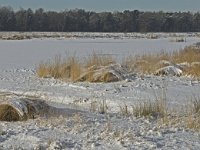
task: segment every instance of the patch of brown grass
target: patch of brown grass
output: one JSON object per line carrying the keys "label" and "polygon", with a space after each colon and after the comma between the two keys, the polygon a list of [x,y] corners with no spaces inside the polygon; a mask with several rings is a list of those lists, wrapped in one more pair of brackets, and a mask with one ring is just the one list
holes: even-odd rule
{"label": "patch of brown grass", "polygon": [[54,62],[48,66],[50,75],[55,78],[65,78],[66,74],[67,74],[67,70],[68,66],[67,66],[66,62],[62,61],[60,56],[56,56],[54,59]]}
{"label": "patch of brown grass", "polygon": [[[30,119],[34,119],[39,116],[48,115],[49,113],[50,108],[48,104],[46,104],[43,100],[37,99],[36,99],[23,98],[14,100],[6,99],[2,99],[1,103],[0,104],[0,121],[24,121]],[[16,102],[16,103],[14,102],[15,100]]]}
{"label": "patch of brown grass", "polygon": [[[53,61],[43,62],[40,63],[37,68],[37,75],[40,77],[46,78],[47,77],[51,77],[57,79],[67,80],[76,81],[85,73],[87,73],[87,76],[84,77],[84,81],[94,82],[93,81],[93,77],[95,69],[99,67],[109,65],[116,62],[114,60],[111,56],[107,55],[98,56],[97,54],[93,53],[92,55],[87,57],[83,62],[79,61],[77,57],[73,56],[69,57],[65,59],[61,59],[61,56],[56,56]],[[100,82],[106,82],[111,80],[109,74],[105,74],[102,78]]]}
{"label": "patch of brown grass", "polygon": [[[195,48],[191,47],[188,47],[184,49],[179,51],[176,51],[170,54],[163,52],[164,53],[154,54],[147,54],[140,56],[129,58],[127,59],[126,66],[127,66],[131,69],[129,70],[135,70],[143,74],[151,74],[155,73],[156,70],[161,68],[165,66],[166,65],[160,62],[163,61],[168,61],[173,64],[188,63],[189,65],[189,66],[184,68],[183,73],[185,75],[191,75],[197,78],[198,79],[200,79],[200,49]],[[195,63],[197,64],[192,64]]]}
{"label": "patch of brown grass", "polygon": [[45,63],[43,62],[41,62],[37,68],[37,75],[40,77],[44,77],[44,78],[48,77],[52,77],[56,79],[61,79],[65,80],[66,79],[70,79],[74,80],[80,76],[81,70],[81,66],[77,58],[74,56],[67,59],[61,59],[61,56],[56,56],[52,62],[49,61]]}
{"label": "patch of brown grass", "polygon": [[185,118],[186,120],[186,126],[187,128],[200,131],[200,116],[198,115],[199,116],[195,116],[191,114],[192,115],[190,115]]}
{"label": "patch of brown grass", "polygon": [[[185,74],[183,75],[191,75],[198,79],[200,79],[200,49],[199,49],[188,47],[183,50],[173,54],[172,57],[172,61],[178,64],[179,63],[181,63],[186,62],[190,64],[191,66],[186,68],[183,73]],[[197,64],[192,64],[196,62],[197,62]]]}
{"label": "patch of brown grass", "polygon": [[37,73],[39,77],[43,77],[45,78],[49,77],[58,78],[64,78],[65,75],[67,75],[67,71],[66,73],[68,67],[66,63],[67,62],[62,61],[60,56],[56,56],[52,62],[49,61],[44,63],[45,62],[41,62],[37,68]]}
{"label": "patch of brown grass", "polygon": [[116,63],[116,62],[111,55],[98,55],[95,53],[91,54],[93,55],[88,56],[85,60],[84,65],[85,63],[86,68],[90,68],[96,66],[96,67],[99,66],[107,66],[111,64]]}
{"label": "patch of brown grass", "polygon": [[200,49],[198,49],[190,47],[187,47],[183,50],[181,50],[173,53],[171,59],[174,63],[181,63],[186,62],[190,63],[195,62],[200,62]]}
{"label": "patch of brown grass", "polygon": [[0,105],[0,121],[19,121],[21,119],[19,114],[18,113],[16,109],[9,105],[5,104],[4,105]]}
{"label": "patch of brown grass", "polygon": [[70,57],[67,62],[66,64],[67,68],[66,68],[67,78],[72,79],[70,80],[74,81],[78,78],[79,78],[82,72],[82,68],[80,63],[76,57],[74,56],[75,57]]}
{"label": "patch of brown grass", "polygon": [[158,68],[163,67],[163,65],[159,63],[162,60],[167,60],[167,62],[170,58],[170,55],[164,52],[157,54],[145,54],[141,56],[134,56],[134,57],[132,56],[128,57],[123,63],[123,67],[124,66],[130,70],[131,71],[136,71],[143,74],[151,74],[155,72]]}
{"label": "patch of brown grass", "polygon": [[191,101],[191,105],[188,106],[190,106],[188,116],[186,118],[186,127],[191,128],[189,129],[200,130],[200,99],[197,97],[193,96],[192,100]]}
{"label": "patch of brown grass", "polygon": [[50,70],[49,65],[50,64],[46,63],[41,62],[38,67],[37,70],[37,75],[40,77],[46,77],[50,76]]}
{"label": "patch of brown grass", "polygon": [[108,65],[116,63],[114,59],[113,60],[112,56],[108,55],[98,55],[95,53],[93,53],[93,54],[87,57],[83,63],[85,67],[85,72],[86,70],[87,74],[85,81],[92,82],[108,82],[112,80],[112,76],[108,73],[104,73],[102,74],[102,78],[100,79],[94,79],[95,72],[97,68],[104,66],[108,66]]}
{"label": "patch of brown grass", "polygon": [[[49,61],[45,63],[43,62],[38,65],[37,69],[37,73],[39,77],[52,77],[58,79],[76,81],[80,78],[80,76],[87,73],[88,74],[84,77],[84,81],[93,82],[94,72],[98,67],[107,66],[117,62],[109,55],[98,55],[94,52],[93,54],[85,58],[85,60],[81,61],[75,56],[69,57],[67,59],[63,59],[62,60],[60,56],[56,56],[53,61]],[[186,63],[189,65],[185,67],[184,66],[183,75],[191,75],[200,80],[200,49],[188,47],[183,50],[177,51],[170,54],[165,52],[154,54],[147,54],[140,56],[130,56],[123,61],[122,66],[126,68],[130,71],[136,71],[143,74],[153,74],[159,69],[170,64],[163,63],[163,61],[170,62],[168,63],[175,64]],[[110,81],[110,74],[106,74],[101,80],[106,81],[104,82]]]}
{"label": "patch of brown grass", "polygon": [[[189,104],[185,108],[181,109],[182,113],[181,111],[181,116],[179,115],[177,115],[176,120],[170,119],[170,122],[175,121],[175,124],[179,126],[183,126],[183,127],[197,131],[200,131],[200,99],[197,97],[193,97]],[[184,112],[186,113],[183,113]]]}
{"label": "patch of brown grass", "polygon": [[7,104],[2,104],[4,105],[0,105],[0,121],[20,121],[30,119],[34,119],[36,114],[35,115],[36,111],[35,109],[32,105],[28,104],[27,105],[27,109],[28,113],[23,116],[21,116],[17,110],[17,109],[12,106]]}
{"label": "patch of brown grass", "polygon": [[193,108],[192,106],[192,112],[196,114],[196,113],[200,115],[200,98],[196,97],[193,97],[193,100],[191,100]]}
{"label": "patch of brown grass", "polygon": [[150,117],[150,116],[158,118],[163,118],[165,115],[167,111],[166,108],[165,102],[161,100],[153,102],[150,101],[142,102],[136,105],[135,105],[132,107],[133,111],[133,115],[136,117]]}
{"label": "patch of brown grass", "polygon": [[139,104],[132,106],[133,114],[136,117],[148,117],[150,116],[156,118],[165,118],[167,114],[167,101],[166,90],[164,89],[163,88],[161,92],[158,96],[155,92],[155,99],[154,101],[148,100],[149,101],[140,102]]}
{"label": "patch of brown grass", "polygon": [[200,80],[200,65],[195,65],[197,66],[191,66],[191,67],[186,69],[184,74],[187,75],[191,75],[195,77],[196,79]]}

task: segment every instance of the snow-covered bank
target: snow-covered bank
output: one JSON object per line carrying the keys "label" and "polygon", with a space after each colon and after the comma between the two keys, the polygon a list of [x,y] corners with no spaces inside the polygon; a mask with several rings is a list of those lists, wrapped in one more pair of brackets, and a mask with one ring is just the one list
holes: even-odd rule
{"label": "snow-covered bank", "polygon": [[[87,149],[200,149],[200,143],[199,141],[200,133],[189,130],[179,126],[168,126],[160,123],[154,120],[150,120],[142,118],[137,119],[133,117],[125,117],[120,115],[119,106],[122,106],[124,103],[130,106],[147,99],[155,99],[155,93],[159,95],[163,86],[166,90],[168,107],[181,108],[189,103],[189,98],[194,95],[199,96],[200,84],[198,81],[193,81],[189,78],[170,77],[138,76],[134,76],[133,80],[129,82],[123,81],[112,83],[100,83],[96,84],[86,83],[67,83],[52,79],[41,79],[36,76],[34,70],[14,69],[0,71],[0,83],[1,87],[0,91],[4,93],[9,92],[21,95],[38,96],[46,100],[48,104],[59,109],[53,113],[52,117],[41,117],[36,119],[23,122],[0,122],[0,148],[3,149]],[[100,103],[103,99],[107,102],[108,112],[105,114],[94,113],[90,111],[92,102]]]}
{"label": "snow-covered bank", "polygon": [[[200,145],[199,140],[199,134],[189,130],[185,130],[184,128],[178,128],[161,126],[154,122],[149,121],[142,119],[135,119],[118,117],[114,116],[86,113],[75,111],[72,116],[68,115],[64,116],[50,118],[48,119],[44,118],[40,118],[35,120],[30,120],[26,122],[20,122],[8,123],[4,122],[0,124],[1,133],[0,138],[0,149],[48,149],[52,150],[57,149],[81,149],[85,150],[92,149],[111,149],[115,150],[138,149],[185,149],[199,149]],[[66,109],[70,112],[72,110]]]}
{"label": "snow-covered bank", "polygon": [[146,33],[128,32],[124,33],[102,32],[0,32],[0,39],[5,40],[14,40],[14,39],[18,40],[29,39],[33,39],[40,38],[38,39],[56,38],[60,39],[67,38],[76,38],[87,39],[87,38],[91,39],[102,38],[121,39],[134,39],[132,38],[139,39],[144,38],[155,39],[159,38],[176,37],[199,37],[200,35],[200,33],[196,32],[186,33],[173,33],[175,32],[169,33],[161,33],[163,32],[157,33],[159,32],[154,33],[150,32],[151,33]]}
{"label": "snow-covered bank", "polygon": [[79,106],[82,108],[89,108],[92,101],[93,102],[101,103],[105,99],[109,107],[109,111],[114,112],[118,112],[119,106],[125,103],[131,105],[133,105],[139,101],[154,99],[158,96],[162,95],[163,88],[166,92],[168,103],[171,107],[186,105],[190,102],[189,100],[194,96],[199,97],[200,82],[193,79],[185,77],[176,77],[168,76],[170,77],[148,76],[140,76],[134,73],[130,81],[128,83],[126,80],[112,83],[92,83],[84,82],[72,83],[68,83],[53,79],[49,78],[44,79],[38,78],[34,70],[12,69],[0,72],[0,84],[1,86],[0,91],[6,92],[10,91],[16,94],[21,94],[34,96],[38,96],[46,99],[50,102],[56,102],[74,106]]}

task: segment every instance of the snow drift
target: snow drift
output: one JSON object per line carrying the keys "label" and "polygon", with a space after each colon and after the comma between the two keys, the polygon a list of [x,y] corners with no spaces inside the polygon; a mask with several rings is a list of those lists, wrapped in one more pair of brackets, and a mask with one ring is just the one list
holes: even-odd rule
{"label": "snow drift", "polygon": [[125,75],[129,74],[128,73],[120,64],[112,64],[108,66],[93,66],[91,67],[82,75],[75,81],[87,81],[87,80],[91,82],[112,82],[121,81],[126,79]]}

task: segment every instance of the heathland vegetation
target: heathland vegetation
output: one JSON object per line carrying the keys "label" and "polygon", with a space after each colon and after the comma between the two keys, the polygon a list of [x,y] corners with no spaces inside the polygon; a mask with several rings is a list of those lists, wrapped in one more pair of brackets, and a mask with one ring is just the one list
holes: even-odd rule
{"label": "heathland vegetation", "polygon": [[[183,50],[178,51],[171,53],[146,54],[141,56],[131,56],[127,58],[119,65],[121,68],[125,69],[130,73],[134,72],[143,74],[166,75],[172,71],[172,75],[182,76],[180,75],[187,76],[191,76],[197,79],[200,79],[200,49],[193,47],[187,47]],[[52,61],[44,62],[40,63],[37,69],[37,73],[39,77],[52,77],[58,79],[76,81],[82,80],[84,76],[84,81],[97,82],[110,82],[112,77],[112,71],[106,71],[113,68],[111,65],[116,65],[116,61],[112,57],[108,56],[99,56],[94,54],[81,61],[75,56],[70,57],[62,59],[59,55]],[[96,73],[100,73],[104,75],[101,80],[98,76],[98,80],[94,80],[94,76],[96,79],[97,77]],[[164,68],[164,71],[159,69]],[[118,66],[115,66],[116,69]],[[178,70],[178,73],[175,71]],[[119,72],[119,68],[118,71]]]}
{"label": "heathland vegetation", "polygon": [[82,9],[66,10],[58,12],[54,11],[45,11],[44,9],[40,8],[33,11],[32,9],[22,9],[15,11],[10,7],[0,7],[0,31],[45,31],[68,32],[74,32],[72,31],[81,32],[200,32],[200,13],[198,12],[194,13],[190,12],[162,12],[164,11],[154,12],[134,10],[132,11],[126,10],[122,12],[100,12],[86,11]]}

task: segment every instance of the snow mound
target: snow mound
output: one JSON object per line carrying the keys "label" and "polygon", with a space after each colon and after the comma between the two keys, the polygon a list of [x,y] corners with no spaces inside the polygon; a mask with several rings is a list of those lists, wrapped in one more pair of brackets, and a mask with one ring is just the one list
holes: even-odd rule
{"label": "snow mound", "polygon": [[38,115],[39,115],[45,112],[48,112],[49,108],[49,106],[43,101],[39,99],[32,99],[24,98],[20,98],[18,99],[15,98],[11,99],[7,99],[0,102],[0,121],[19,121],[26,120],[31,118],[33,119]]}
{"label": "snow mound", "polygon": [[112,64],[108,66],[99,66],[101,67],[94,66],[90,67],[87,71],[76,80],[78,82],[82,81],[99,82],[112,82],[121,81],[127,79],[126,76],[128,73],[128,71],[127,71],[118,64]]}
{"label": "snow mound", "polygon": [[185,70],[184,69],[191,67],[191,64],[187,62],[183,62],[176,65],[180,68],[179,69]]}
{"label": "snow mound", "polygon": [[159,65],[169,66],[173,64],[169,61],[165,60],[162,60],[158,62],[158,66]]}
{"label": "snow mound", "polygon": [[157,70],[156,69],[155,75],[168,75],[177,76],[181,76],[183,72],[181,69],[175,66],[167,66],[162,68],[161,68]]}
{"label": "snow mound", "polygon": [[193,62],[192,61],[191,66],[200,66],[200,62]]}

